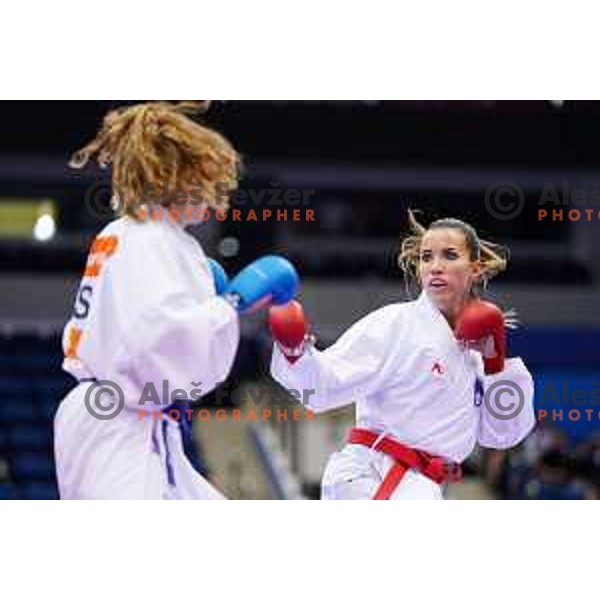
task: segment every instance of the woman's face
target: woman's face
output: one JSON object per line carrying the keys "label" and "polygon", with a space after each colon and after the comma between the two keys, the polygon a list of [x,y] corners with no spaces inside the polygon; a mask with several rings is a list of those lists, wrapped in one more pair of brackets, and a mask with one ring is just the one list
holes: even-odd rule
{"label": "woman's face", "polygon": [[470,253],[465,235],[462,231],[452,228],[436,228],[426,232],[422,238],[419,257],[418,270],[419,279],[423,290],[452,324],[469,297],[470,290],[481,274],[481,263],[477,260],[471,260]]}

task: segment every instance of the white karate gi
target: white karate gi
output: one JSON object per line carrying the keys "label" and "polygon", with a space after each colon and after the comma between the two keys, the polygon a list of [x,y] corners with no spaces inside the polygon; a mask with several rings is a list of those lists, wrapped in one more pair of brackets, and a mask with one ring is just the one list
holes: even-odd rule
{"label": "white karate gi", "polygon": [[[517,444],[528,434],[535,424],[533,405],[533,381],[521,358],[507,359],[503,372],[489,376],[484,375],[480,353],[461,347],[447,321],[424,291],[416,301],[389,305],[373,312],[355,324],[332,346],[323,352],[311,348],[292,366],[277,347],[273,349],[271,375],[287,389],[314,390],[308,397],[308,407],[317,413],[355,402],[357,426],[391,436],[408,446],[461,463],[472,451],[476,443],[490,448],[508,448]],[[349,444],[330,458],[322,481],[322,498],[327,499],[371,499],[394,461],[387,456],[367,447]],[[503,379],[517,384],[523,392],[524,404],[519,413],[509,420],[496,419],[482,401],[484,388]],[[416,471],[408,471],[391,498],[442,498],[441,486]]]}
{"label": "white karate gi", "polygon": [[[109,224],[100,234],[100,240],[92,249],[74,308],[74,315],[66,326],[63,341],[66,357],[63,367],[80,381],[90,378],[113,381],[122,389],[125,401],[123,410],[111,420],[100,420],[91,415],[84,403],[85,394],[92,383],[81,383],[62,401],[55,419],[55,457],[60,494],[62,499],[221,499],[221,495],[193,469],[183,451],[179,421],[139,418],[139,409],[146,409],[149,413],[160,408],[152,404],[138,405],[146,383],[153,383],[158,394],[162,394],[163,380],[168,380],[170,389],[190,390],[201,388],[204,395],[228,377],[239,343],[238,313],[225,301],[216,295],[212,275],[201,247],[181,226],[169,220],[138,222],[126,216]],[[109,404],[109,397],[103,397],[101,403]],[[80,341],[72,348],[74,337]]]}

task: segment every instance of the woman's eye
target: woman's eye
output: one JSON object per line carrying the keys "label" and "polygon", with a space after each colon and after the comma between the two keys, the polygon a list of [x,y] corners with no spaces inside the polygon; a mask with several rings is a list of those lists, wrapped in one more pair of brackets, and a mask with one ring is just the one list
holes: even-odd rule
{"label": "woman's eye", "polygon": [[446,252],[446,257],[450,260],[455,260],[458,258],[458,254],[456,251],[450,250]]}
{"label": "woman's eye", "polygon": [[421,257],[421,261],[424,262],[429,262],[431,259],[431,255],[429,254],[422,254]]}

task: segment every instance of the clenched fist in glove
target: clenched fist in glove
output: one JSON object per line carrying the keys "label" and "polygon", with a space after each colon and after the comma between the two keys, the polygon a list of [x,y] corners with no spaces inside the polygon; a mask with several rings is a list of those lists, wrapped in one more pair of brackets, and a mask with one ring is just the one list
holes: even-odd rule
{"label": "clenched fist in glove", "polygon": [[455,336],[462,342],[480,351],[482,355],[486,374],[493,374],[501,372],[504,368],[504,364],[506,352],[506,331],[504,314],[499,307],[492,303],[478,299],[474,299],[467,304],[459,316],[455,326]]}
{"label": "clenched fist in glove", "polygon": [[268,319],[270,331],[280,350],[291,364],[297,361],[304,352],[307,346],[312,340],[308,334],[309,326],[302,305],[293,299],[292,301],[282,306],[274,306],[270,308]]}
{"label": "clenched fist in glove", "polygon": [[274,255],[267,255],[255,261],[245,268],[226,285],[223,296],[241,313],[249,313],[269,304],[283,305],[290,301],[297,293],[299,284],[299,277],[296,270],[291,262],[282,257]]}
{"label": "clenched fist in glove", "polygon": [[215,286],[215,290],[217,295],[222,295],[225,291],[229,283],[229,278],[224,268],[219,262],[212,258],[208,258],[207,262],[213,277],[213,281]]}

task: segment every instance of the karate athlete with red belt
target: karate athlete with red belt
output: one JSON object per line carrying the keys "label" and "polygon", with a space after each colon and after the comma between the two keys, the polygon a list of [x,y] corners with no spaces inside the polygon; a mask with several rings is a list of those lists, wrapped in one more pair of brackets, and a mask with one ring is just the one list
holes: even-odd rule
{"label": "karate athlete with red belt", "polygon": [[520,358],[505,359],[506,347],[505,327],[511,320],[496,306],[479,298],[480,291],[493,276],[507,267],[502,248],[480,239],[472,226],[456,219],[437,220],[426,229],[409,213],[412,232],[404,241],[398,263],[422,290],[416,301],[387,305],[356,322],[332,347],[320,352],[312,344],[308,324],[301,305],[296,302],[269,310],[270,329],[275,340],[270,374],[286,388],[316,390],[309,397],[308,407],[318,413],[355,403],[357,426],[349,432],[346,446],[329,459],[322,481],[322,499],[442,499],[442,483],[460,478],[460,465],[477,445],[504,450],[521,442],[535,426],[532,377]]}

